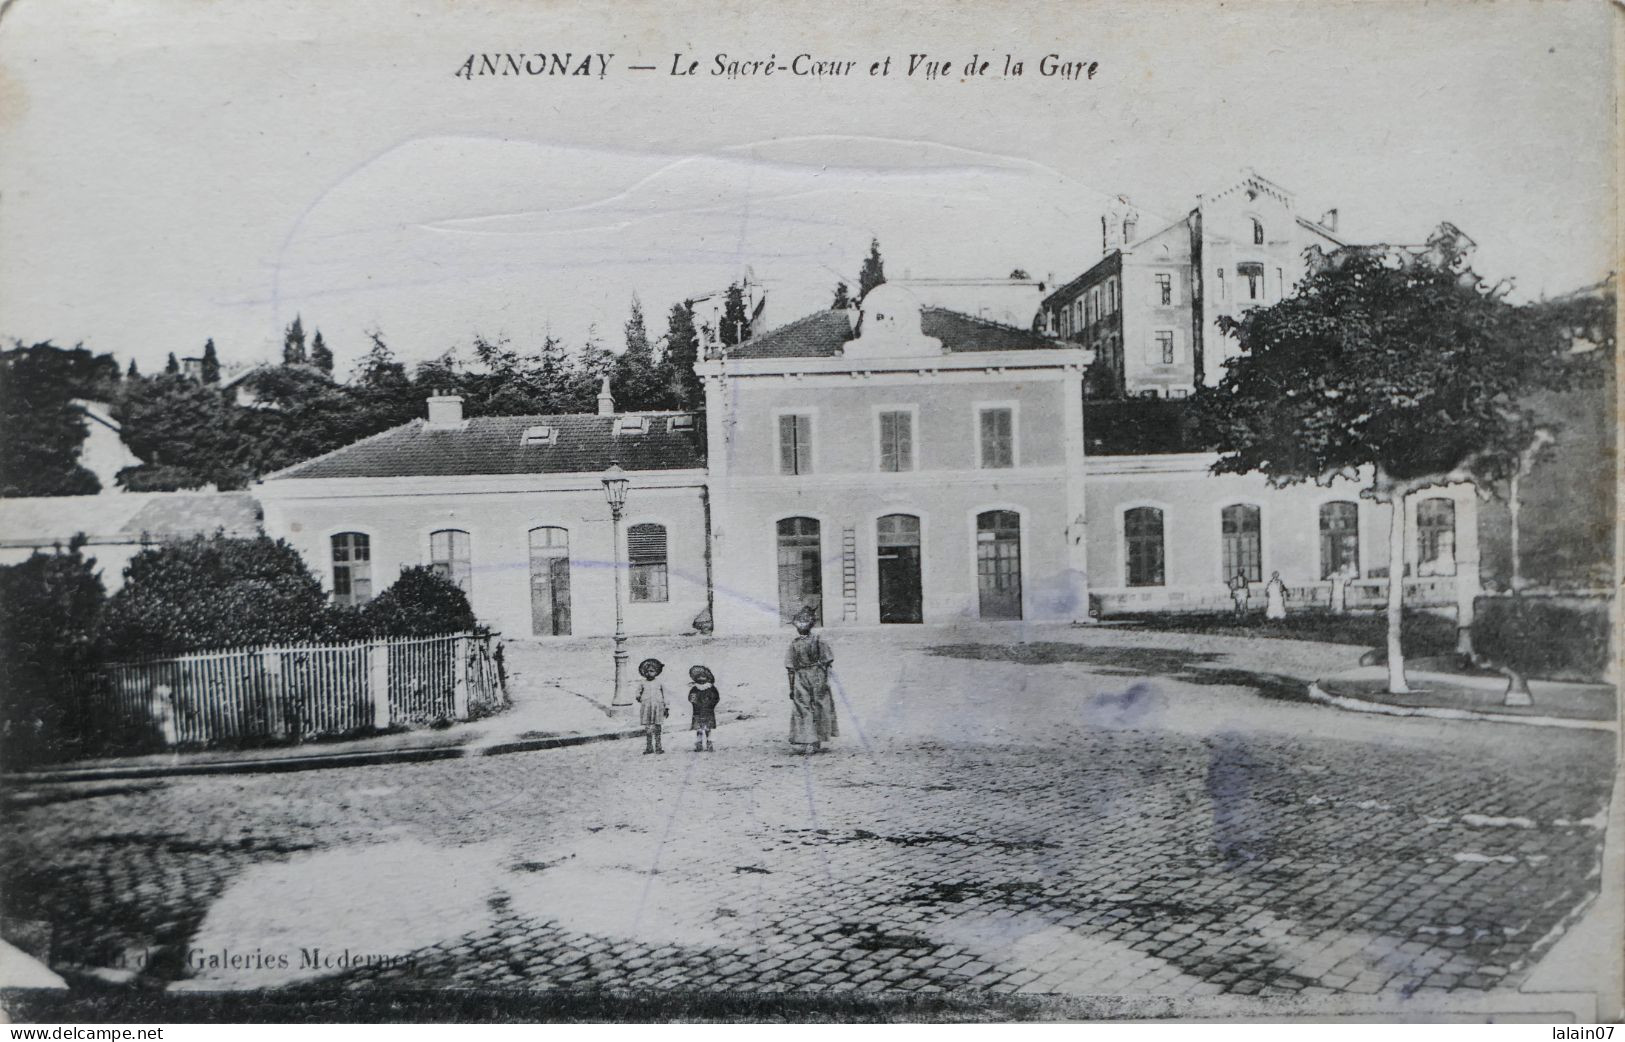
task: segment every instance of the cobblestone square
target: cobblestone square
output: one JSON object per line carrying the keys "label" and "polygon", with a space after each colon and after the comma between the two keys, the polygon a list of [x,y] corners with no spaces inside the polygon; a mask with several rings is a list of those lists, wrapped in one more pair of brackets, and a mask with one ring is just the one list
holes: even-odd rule
{"label": "cobblestone square", "polygon": [[[1358,655],[1354,647],[1117,631],[1011,630],[1009,634],[843,634],[836,643],[842,736],[825,756],[794,756],[784,739],[786,704],[777,642],[666,640],[633,649],[676,663],[707,662],[724,692],[715,753],[694,753],[675,707],[663,757],[626,741],[474,759],[290,773],[21,787],[6,791],[5,915],[51,924],[53,966],[185,989],[495,989],[522,993],[636,988],[675,992],[1120,996],[1205,1001],[1244,995],[1312,1003],[1334,996],[1431,996],[1515,989],[1596,890],[1615,739],[1606,733],[1348,715],[1296,699],[1303,679]],[[517,689],[600,695],[606,649],[587,643],[513,647]]]}

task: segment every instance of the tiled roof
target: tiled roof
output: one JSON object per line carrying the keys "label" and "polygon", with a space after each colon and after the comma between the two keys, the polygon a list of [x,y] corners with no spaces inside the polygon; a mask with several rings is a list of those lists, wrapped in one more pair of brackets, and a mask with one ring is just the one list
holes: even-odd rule
{"label": "tiled roof", "polygon": [[110,492],[92,496],[0,498],[0,544],[16,546],[48,546],[82,532],[94,542],[161,541],[224,530],[230,536],[253,536],[260,531],[258,504],[249,492],[172,492],[132,493]]}
{"label": "tiled roof", "polygon": [[120,533],[137,538],[165,539],[186,537],[197,534],[212,534],[219,530],[232,537],[252,537],[260,532],[260,510],[252,494],[246,492],[204,493],[175,492],[154,496],[120,527]]}
{"label": "tiled roof", "polygon": [[[855,338],[845,311],[828,310],[814,313],[746,341],[728,352],[728,357],[735,359],[809,357],[828,357],[841,354],[846,343]],[[1048,349],[1063,346],[1037,333],[940,308],[928,307],[922,310],[921,330],[924,336],[941,339],[945,351],[952,353],[990,351]]]}
{"label": "tiled roof", "polygon": [[[615,427],[625,414],[606,416],[587,414],[475,417],[454,429],[433,429],[421,418],[268,476],[265,480],[287,479],[489,475],[594,472],[606,469],[613,460],[627,471],[655,471],[704,468],[705,464],[704,418],[690,413],[639,413],[647,419],[647,430],[641,434],[616,434]],[[525,430],[546,425],[559,431],[553,444],[522,444]],[[693,430],[673,430],[670,424],[675,416],[694,416]]]}

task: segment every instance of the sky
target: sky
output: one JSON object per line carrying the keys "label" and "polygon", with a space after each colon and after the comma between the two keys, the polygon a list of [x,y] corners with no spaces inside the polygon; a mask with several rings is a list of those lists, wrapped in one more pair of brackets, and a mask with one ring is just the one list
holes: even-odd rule
{"label": "sky", "polygon": [[[211,336],[227,365],[274,358],[292,316],[322,331],[346,373],[376,328],[405,360],[430,358],[481,333],[531,349],[549,331],[575,345],[594,334],[615,350],[634,294],[659,332],[672,302],[717,289],[751,271],[767,288],[772,325],[826,306],[837,278],[852,282],[873,236],[893,277],[1075,276],[1099,257],[1099,214],[1110,197],[1127,193],[1149,221],[1173,219],[1250,168],[1292,191],[1309,217],[1337,207],[1342,234],[1355,241],[1419,241],[1446,219],[1478,240],[1477,268],[1490,279],[1513,278],[1522,299],[1592,284],[1615,266],[1613,19],[1605,0],[1461,2],[1022,3],[622,3],[600,12],[580,2],[225,3],[214,0],[10,0],[0,12],[0,338],[85,345],[153,371],[168,353],[196,354]],[[471,53],[613,53],[604,77],[457,77]],[[707,76],[716,54],[786,62],[799,53],[857,63],[849,78]],[[1099,63],[1093,80],[1039,76],[1043,55]],[[954,74],[930,80],[902,75],[910,53],[951,61]],[[697,76],[670,76],[675,54],[702,62]],[[992,62],[989,76],[960,75],[972,53]],[[1025,62],[1023,77],[998,77],[1005,53]],[[891,75],[871,78],[868,67],[890,55]]]}

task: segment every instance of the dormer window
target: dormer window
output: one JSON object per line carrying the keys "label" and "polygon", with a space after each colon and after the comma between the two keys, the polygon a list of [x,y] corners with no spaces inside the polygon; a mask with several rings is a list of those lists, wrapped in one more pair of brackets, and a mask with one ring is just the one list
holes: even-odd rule
{"label": "dormer window", "polygon": [[641,435],[647,431],[648,417],[639,415],[628,415],[619,417],[616,428],[616,434],[633,435]]}
{"label": "dormer window", "polygon": [[675,431],[690,431],[694,429],[695,423],[695,417],[691,414],[681,414],[670,417],[670,430]]}
{"label": "dormer window", "polygon": [[549,446],[557,444],[559,429],[549,426],[534,426],[523,430],[521,441],[523,446]]}

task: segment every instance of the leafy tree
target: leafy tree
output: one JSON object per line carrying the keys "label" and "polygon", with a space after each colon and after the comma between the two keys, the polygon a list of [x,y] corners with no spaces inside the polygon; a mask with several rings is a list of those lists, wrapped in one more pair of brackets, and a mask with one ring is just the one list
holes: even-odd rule
{"label": "leafy tree", "polygon": [[75,398],[109,398],[120,377],[116,361],[109,355],[95,355],[81,346],[66,351],[46,342],[0,352],[0,461],[0,496],[50,496],[92,494],[101,490],[96,476],[79,464],[79,454],[88,430],[82,410],[73,403]]}
{"label": "leafy tree", "polygon": [[849,295],[849,288],[845,280],[840,280],[836,285],[832,302],[830,306],[831,310],[846,310],[851,306],[852,302]]}
{"label": "leafy tree", "polygon": [[286,328],[284,336],[283,359],[283,365],[303,364],[307,361],[305,341],[301,316],[297,315],[292,323]]}
{"label": "leafy tree", "polygon": [[93,559],[82,555],[85,538],[82,533],[51,555],[36,551],[22,563],[0,568],[0,688],[3,692],[3,733],[8,740],[2,752],[10,763],[36,755],[64,735],[76,706],[63,700],[62,674],[76,672],[94,663],[99,655],[97,631],[106,596]]}
{"label": "leafy tree", "polygon": [[215,386],[197,383],[175,374],[164,374],[153,378],[128,381],[114,406],[114,417],[120,422],[125,443],[145,464],[121,471],[117,479],[126,489],[161,490],[199,487],[212,482],[221,488],[239,488],[256,475],[256,454],[265,447],[247,443],[240,419],[242,413],[230,396]]}
{"label": "leafy tree", "polygon": [[658,410],[672,407],[672,394],[669,380],[658,364],[647,331],[640,301],[634,294],[629,317],[624,327],[626,348],[616,359],[612,386],[618,409],[625,411]]}
{"label": "leafy tree", "polygon": [[220,366],[214,342],[211,338],[206,341],[201,361],[201,373],[202,383],[213,385],[220,383]]}
{"label": "leafy tree", "polygon": [[455,583],[425,565],[404,568],[396,582],[361,607],[363,625],[371,635],[389,637],[418,637],[470,631],[475,625],[475,618],[466,595]]}
{"label": "leafy tree", "polygon": [[666,374],[673,401],[678,408],[694,410],[702,408],[704,403],[703,389],[694,370],[698,358],[699,344],[695,329],[692,301],[673,305],[668,314],[668,325],[661,365]]}
{"label": "leafy tree", "polygon": [[163,373],[170,375],[179,375],[180,371],[180,367],[176,356],[173,352],[169,352]]}
{"label": "leafy tree", "polygon": [[311,344],[309,358],[310,363],[327,374],[332,374],[334,367],[334,357],[330,349],[326,345],[319,328],[315,333]]}
{"label": "leafy tree", "polygon": [[1030,279],[1028,272],[1024,268],[1017,267],[1012,270],[1007,278],[1013,281],[1018,281]]}
{"label": "leafy tree", "polygon": [[864,260],[859,278],[859,298],[860,302],[872,289],[886,282],[883,264],[877,238],[872,238],[869,255]]}
{"label": "leafy tree", "polygon": [[102,633],[114,657],[297,642],[317,636],[328,605],[323,589],[291,544],[263,536],[243,540],[218,534],[164,544],[138,553],[125,570],[125,585],[109,599],[103,617]]}
{"label": "leafy tree", "polygon": [[1563,345],[1525,308],[1513,307],[1471,273],[1460,234],[1445,226],[1425,254],[1385,248],[1344,248],[1329,255],[1310,249],[1310,272],[1293,297],[1220,323],[1242,346],[1220,385],[1197,398],[1204,424],[1222,458],[1213,466],[1216,473],[1262,472],[1276,485],[1364,473],[1371,482],[1363,495],[1393,506],[1389,537],[1388,676],[1390,691],[1408,691],[1400,639],[1405,551],[1405,497],[1429,487],[1467,479],[1501,479],[1536,431],[1537,421],[1519,401],[1520,392],[1564,380]]}

